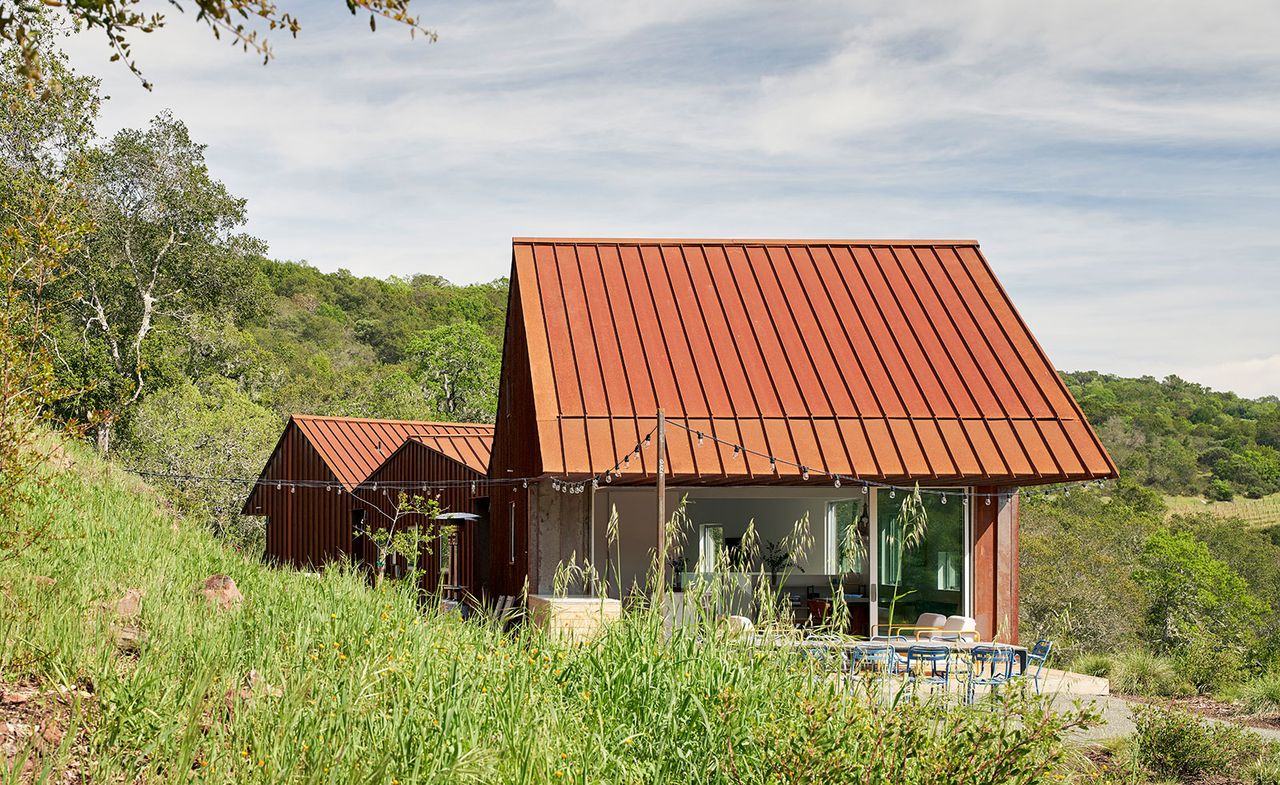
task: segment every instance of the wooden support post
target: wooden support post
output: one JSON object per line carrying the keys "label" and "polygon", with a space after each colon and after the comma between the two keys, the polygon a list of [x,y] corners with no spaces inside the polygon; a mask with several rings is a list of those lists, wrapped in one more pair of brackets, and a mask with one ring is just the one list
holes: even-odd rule
{"label": "wooden support post", "polygon": [[665,587],[665,575],[667,560],[666,507],[665,501],[666,481],[666,466],[665,459],[666,447],[664,410],[659,408],[657,414],[656,437],[656,478],[657,500],[657,570],[654,601],[661,608]]}

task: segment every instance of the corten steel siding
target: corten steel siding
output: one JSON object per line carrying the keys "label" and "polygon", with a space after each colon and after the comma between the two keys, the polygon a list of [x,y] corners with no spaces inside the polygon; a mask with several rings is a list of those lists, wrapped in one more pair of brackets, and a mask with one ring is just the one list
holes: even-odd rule
{"label": "corten steel siding", "polygon": [[[974,489],[976,496],[972,502],[973,612],[984,640],[998,639],[1013,643],[1018,643],[1019,591],[1019,500],[1013,488],[999,487],[979,487]],[[983,494],[1002,494],[988,505]]]}
{"label": "corten steel siding", "polygon": [[[470,484],[475,481],[478,493],[483,493],[484,474],[423,445],[411,438],[356,490],[357,501],[368,510],[367,521],[370,528],[386,528],[394,517],[400,489],[374,488],[376,484],[413,482],[425,485],[426,489],[405,490],[405,494],[434,498],[440,502],[442,512],[480,513]],[[472,594],[478,594],[481,587],[476,585],[473,560],[475,552],[474,538],[479,521],[461,523],[457,529],[457,543],[458,563],[454,564],[451,582]],[[422,582],[424,588],[431,590],[439,584],[439,550],[438,545],[432,555],[424,560]],[[367,544],[362,558],[370,565],[376,564],[376,552],[372,544]],[[421,516],[411,515],[402,519],[400,525],[413,525],[421,520]]]}
{"label": "corten steel siding", "polygon": [[[523,488],[517,479],[540,476],[542,472],[527,348],[519,292],[520,284],[513,279],[510,288],[497,417],[489,475],[496,483],[491,489],[489,571],[492,594],[517,594],[523,587],[528,571],[529,517],[531,512],[528,502],[531,488]],[[514,539],[509,535],[514,520]]]}
{"label": "corten steel siding", "polygon": [[[367,502],[356,502],[350,493],[413,434],[424,433],[443,439],[456,436],[464,442],[455,446],[461,460],[477,460],[482,451],[466,441],[492,438],[491,426],[465,423],[440,423],[297,415],[290,419],[277,446],[242,509],[245,514],[267,516],[266,558],[274,562],[312,568],[349,556],[352,534],[352,511]],[[328,483],[329,488],[275,487],[272,480]],[[376,513],[370,512],[367,519],[372,523]]]}
{"label": "corten steel siding", "polygon": [[[506,373],[528,371],[531,389],[519,426],[536,428],[537,461],[548,474],[584,476],[604,471],[654,426],[656,410],[707,434],[819,470],[892,482],[1031,484],[1113,477],[1114,465],[972,241],[762,241],[517,239],[513,241],[512,304],[508,320],[519,325],[520,368],[508,363]],[[693,434],[671,428],[667,452],[672,482],[799,482],[799,469],[780,463],[776,477],[765,458],[733,455],[728,447],[696,446]],[[652,452],[632,461],[627,473],[637,480],[652,473]],[[503,442],[509,422],[500,418],[497,439]]]}
{"label": "corten steel siding", "polygon": [[[262,475],[264,483],[257,487],[246,505],[245,513],[267,516],[266,557],[272,562],[304,568],[317,567],[344,556],[349,551],[352,496],[342,488],[338,479],[294,425],[290,423]],[[331,484],[331,489],[281,486],[278,490],[271,480],[294,481],[313,481]]]}

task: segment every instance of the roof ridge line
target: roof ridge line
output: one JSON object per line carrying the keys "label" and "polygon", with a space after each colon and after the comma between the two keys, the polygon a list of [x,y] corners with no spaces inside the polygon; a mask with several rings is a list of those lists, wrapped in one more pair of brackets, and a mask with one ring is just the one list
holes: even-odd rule
{"label": "roof ridge line", "polygon": [[978,247],[979,241],[971,239],[842,238],[824,239],[802,238],[695,238],[661,237],[640,238],[630,237],[551,237],[517,236],[512,238],[512,244],[604,245],[751,245],[790,246],[968,246]]}

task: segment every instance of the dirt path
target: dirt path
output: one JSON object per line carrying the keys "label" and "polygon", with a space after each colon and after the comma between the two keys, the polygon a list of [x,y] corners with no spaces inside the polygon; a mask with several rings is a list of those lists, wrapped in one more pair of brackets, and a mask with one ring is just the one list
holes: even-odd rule
{"label": "dirt path", "polygon": [[[1082,740],[1095,741],[1129,735],[1134,732],[1134,727],[1130,701],[1115,696],[1078,697],[1085,705],[1092,703],[1103,715],[1104,724],[1078,734],[1076,738]],[[1280,729],[1256,727],[1241,725],[1247,730],[1267,740],[1280,742]],[[1068,709],[1077,698],[1073,696],[1057,696],[1054,700],[1055,708]],[[1209,722],[1226,722],[1226,720],[1206,717]]]}

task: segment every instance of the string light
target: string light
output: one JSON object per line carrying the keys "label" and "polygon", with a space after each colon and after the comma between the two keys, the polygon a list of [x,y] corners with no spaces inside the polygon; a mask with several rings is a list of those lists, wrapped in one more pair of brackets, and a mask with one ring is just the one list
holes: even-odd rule
{"label": "string light", "polygon": [[[731,448],[731,460],[747,453],[768,460],[772,475],[780,476],[779,463],[797,469],[802,479],[808,481],[815,471],[830,478],[835,488],[840,488],[844,479],[855,480],[823,469],[816,469],[721,439],[677,422],[668,421],[668,425],[685,430],[695,436],[700,447],[709,438],[717,444]],[[199,476],[134,470],[139,476],[181,481],[234,483],[254,486],[275,484],[277,491],[288,485],[292,494],[299,488],[324,488],[326,493],[336,490],[339,495],[346,489],[342,484],[312,480],[285,481],[280,479]],[[600,476],[608,483],[623,477],[623,467],[629,468],[631,456],[641,456],[643,448],[651,445],[656,428],[645,435],[635,447],[610,469],[578,482],[571,482],[566,479],[550,478],[553,490],[571,493],[585,493],[589,482],[592,489],[598,489]],[[1031,499],[1059,494],[1067,498],[1075,487],[1105,489],[1107,483],[1102,478],[1077,482],[1075,486],[1064,484],[1053,488],[1013,489],[999,493],[1000,497],[1018,495]],[[956,492],[967,510],[970,498],[982,497],[987,507],[996,493],[976,493],[972,489],[962,492],[918,487],[913,490],[922,494],[938,494],[943,505],[949,503],[949,496]],[[370,484],[375,493],[381,488],[384,496],[388,495],[387,489],[423,489],[430,497],[433,487],[423,482],[383,482]],[[872,486],[889,491],[889,498],[894,499],[900,486],[861,479],[862,495],[868,495]],[[473,495],[478,493],[478,480],[441,480],[441,489],[469,486]],[[504,480],[485,479],[490,485],[499,486],[518,482],[527,491],[529,482],[547,478],[541,477],[508,478]],[[363,488],[358,488],[348,493],[357,493]],[[902,487],[910,492],[912,488]]]}

